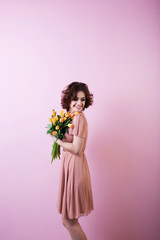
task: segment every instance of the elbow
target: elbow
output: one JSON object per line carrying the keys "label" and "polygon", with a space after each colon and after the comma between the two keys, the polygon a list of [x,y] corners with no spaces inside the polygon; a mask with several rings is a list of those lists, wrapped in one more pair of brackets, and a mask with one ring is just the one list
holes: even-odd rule
{"label": "elbow", "polygon": [[74,154],[79,154],[79,151],[76,149],[74,149]]}
{"label": "elbow", "polygon": [[74,154],[78,154],[82,151],[79,151],[82,149],[74,148]]}
{"label": "elbow", "polygon": [[82,144],[74,144],[73,142],[73,150],[74,154],[80,154],[82,150],[83,146]]}

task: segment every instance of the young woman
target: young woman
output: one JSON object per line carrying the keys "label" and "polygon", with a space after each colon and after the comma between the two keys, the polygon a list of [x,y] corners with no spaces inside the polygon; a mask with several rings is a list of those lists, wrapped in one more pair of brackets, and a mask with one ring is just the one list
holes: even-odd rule
{"label": "young woman", "polygon": [[[74,127],[68,129],[68,134],[65,134],[65,138],[61,140],[57,140],[57,143],[63,148],[63,152],[61,158],[61,167],[60,176],[58,197],[57,204],[58,212],[62,214],[62,222],[69,232],[72,240],[88,240],[80,225],[77,219],[81,216],[87,216],[94,208],[92,190],[90,174],[86,157],[84,151],[85,151],[88,133],[88,127],[86,118],[83,111],[90,106],[93,102],[93,94],[89,92],[88,87],[86,84],[79,82],[73,82],[67,86],[65,90],[62,91],[61,103],[62,107],[71,113],[77,113],[74,117],[72,122]],[[53,136],[53,137],[55,141],[55,137]]]}

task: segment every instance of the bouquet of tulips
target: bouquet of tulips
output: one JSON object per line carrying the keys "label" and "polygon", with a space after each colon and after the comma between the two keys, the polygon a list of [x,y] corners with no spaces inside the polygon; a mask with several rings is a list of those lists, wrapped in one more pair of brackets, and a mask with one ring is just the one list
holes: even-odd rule
{"label": "bouquet of tulips", "polygon": [[73,126],[72,121],[74,116],[80,112],[76,112],[71,114],[68,112],[64,113],[63,110],[61,110],[59,115],[56,115],[56,113],[54,109],[53,108],[51,118],[49,118],[50,125],[49,123],[46,128],[48,128],[47,133],[48,134],[54,135],[56,137],[56,141],[54,141],[54,143],[52,147],[52,151],[51,153],[52,157],[51,162],[52,163],[54,158],[55,159],[58,157],[60,160],[60,145],[55,142],[59,139],[63,139],[66,132],[67,134],[68,132],[68,128],[73,128]]}

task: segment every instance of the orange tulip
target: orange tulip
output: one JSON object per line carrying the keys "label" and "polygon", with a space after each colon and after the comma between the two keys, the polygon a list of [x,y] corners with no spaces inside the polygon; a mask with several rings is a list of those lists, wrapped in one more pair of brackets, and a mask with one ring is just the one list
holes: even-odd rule
{"label": "orange tulip", "polygon": [[49,118],[49,121],[52,122],[52,120],[53,119]]}
{"label": "orange tulip", "polygon": [[69,117],[70,115],[68,111],[65,115],[65,117]]}
{"label": "orange tulip", "polygon": [[56,126],[56,130],[60,129],[59,128],[59,126]]}
{"label": "orange tulip", "polygon": [[65,120],[62,118],[60,118],[60,122],[63,122]]}
{"label": "orange tulip", "polygon": [[55,135],[57,134],[57,131],[53,131],[52,134]]}

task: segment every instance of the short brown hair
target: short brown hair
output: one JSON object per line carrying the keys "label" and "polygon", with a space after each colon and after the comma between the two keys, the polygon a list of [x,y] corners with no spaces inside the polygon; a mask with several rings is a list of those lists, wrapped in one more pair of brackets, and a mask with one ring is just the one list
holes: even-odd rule
{"label": "short brown hair", "polygon": [[62,108],[67,110],[68,112],[69,110],[71,101],[77,96],[77,92],[79,91],[83,91],[85,94],[86,99],[84,108],[83,109],[84,112],[84,109],[89,107],[89,106],[93,104],[93,94],[89,92],[88,85],[84,83],[80,82],[72,82],[71,84],[67,85],[65,89],[62,91],[61,100],[61,104]]}

